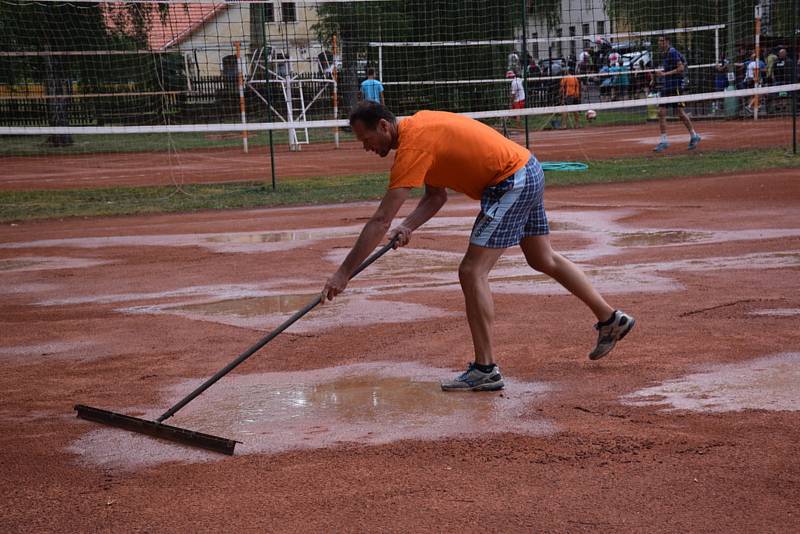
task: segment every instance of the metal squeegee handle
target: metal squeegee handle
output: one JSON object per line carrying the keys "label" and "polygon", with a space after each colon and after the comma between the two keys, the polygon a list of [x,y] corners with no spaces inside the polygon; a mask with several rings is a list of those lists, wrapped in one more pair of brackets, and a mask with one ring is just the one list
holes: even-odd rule
{"label": "metal squeegee handle", "polygon": [[[274,330],[260,339],[257,343],[248,349],[185,397],[156,419],[159,424],[169,418],[220,379],[259,350],[265,345],[322,302],[324,298],[321,294],[300,310],[295,313],[288,319]],[[397,239],[396,237],[375,252],[356,268],[350,276],[350,280],[395,246]]]}

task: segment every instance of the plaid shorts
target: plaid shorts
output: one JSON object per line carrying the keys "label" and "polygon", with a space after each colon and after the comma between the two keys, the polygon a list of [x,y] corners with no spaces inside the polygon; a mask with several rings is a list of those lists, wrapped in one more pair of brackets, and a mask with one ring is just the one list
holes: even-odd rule
{"label": "plaid shorts", "polygon": [[517,245],[525,237],[549,234],[548,223],[543,203],[544,183],[544,174],[541,166],[533,155],[527,164],[513,175],[495,185],[484,189],[481,200],[481,211],[475,221],[470,239],[471,244],[489,248],[506,248]]}

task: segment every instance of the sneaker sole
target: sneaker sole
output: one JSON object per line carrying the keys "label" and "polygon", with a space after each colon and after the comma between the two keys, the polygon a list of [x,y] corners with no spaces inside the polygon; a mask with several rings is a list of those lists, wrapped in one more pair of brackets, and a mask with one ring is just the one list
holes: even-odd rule
{"label": "sneaker sole", "polygon": [[448,387],[443,384],[440,385],[442,390],[446,392],[469,392],[492,391],[496,391],[504,388],[504,383],[501,379],[500,381],[488,383],[481,384],[471,387]]}
{"label": "sneaker sole", "polygon": [[617,342],[621,341],[628,333],[632,330],[636,323],[635,319],[631,318],[627,328],[622,332],[616,342],[609,349],[602,353],[598,355],[590,355],[589,359],[593,361],[599,360],[611,352],[615,346]]}

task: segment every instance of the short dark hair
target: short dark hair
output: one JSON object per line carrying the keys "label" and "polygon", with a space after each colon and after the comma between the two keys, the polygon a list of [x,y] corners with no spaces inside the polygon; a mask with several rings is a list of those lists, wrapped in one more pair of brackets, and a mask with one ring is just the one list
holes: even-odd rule
{"label": "short dark hair", "polygon": [[372,69],[371,67],[367,69],[367,75],[369,76],[373,76],[375,75],[375,71],[373,67]]}
{"label": "short dark hair", "polygon": [[671,43],[671,37],[667,34],[661,34],[657,37],[660,39],[662,38],[666,41]]}
{"label": "short dark hair", "polygon": [[360,102],[354,107],[349,116],[349,122],[351,126],[358,121],[365,125],[368,129],[376,129],[380,120],[383,119],[391,123],[395,123],[396,119],[393,113],[384,105],[373,101],[365,100]]}

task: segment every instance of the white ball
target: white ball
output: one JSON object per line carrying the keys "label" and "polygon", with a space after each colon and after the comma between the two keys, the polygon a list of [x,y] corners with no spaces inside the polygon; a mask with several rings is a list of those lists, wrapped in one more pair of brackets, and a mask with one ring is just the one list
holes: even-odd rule
{"label": "white ball", "polygon": [[586,119],[590,121],[595,119],[597,115],[596,111],[592,110],[588,110],[586,113]]}

